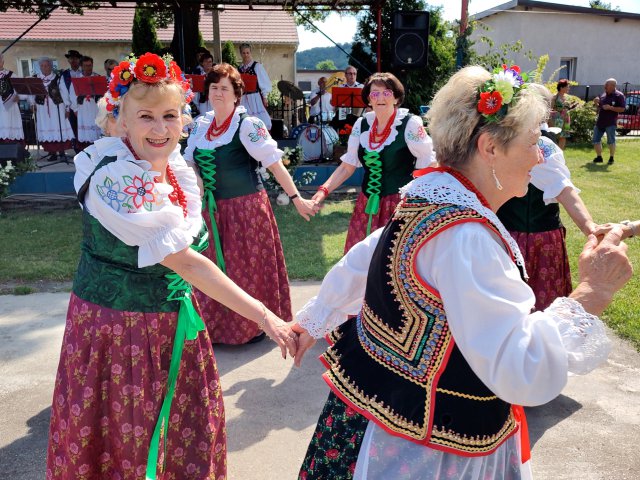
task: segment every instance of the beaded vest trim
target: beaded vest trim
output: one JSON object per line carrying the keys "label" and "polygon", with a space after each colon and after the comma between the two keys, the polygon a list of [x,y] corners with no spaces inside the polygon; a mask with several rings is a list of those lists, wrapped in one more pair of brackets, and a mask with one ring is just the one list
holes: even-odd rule
{"label": "beaded vest trim", "polygon": [[[451,226],[466,222],[482,222],[497,233],[497,228],[472,209],[450,204],[431,204],[420,198],[404,198],[382,236],[372,261],[363,307],[357,318],[342,325],[328,336],[331,346],[322,358],[329,370],[324,376],[333,391],[354,408],[392,434],[437,449],[468,456],[488,455],[517,430],[517,425],[509,404],[497,398],[475,375],[460,353],[450,332],[442,301],[437,292],[418,277],[415,268],[417,254],[428,241]],[[488,422],[466,420],[475,416],[491,418]],[[456,421],[446,422],[450,412]]]}

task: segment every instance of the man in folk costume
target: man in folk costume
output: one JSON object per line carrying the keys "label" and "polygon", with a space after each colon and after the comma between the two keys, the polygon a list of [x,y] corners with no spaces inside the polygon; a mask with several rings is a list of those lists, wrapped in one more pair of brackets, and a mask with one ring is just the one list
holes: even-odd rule
{"label": "man in folk costume", "polygon": [[16,143],[14,142],[24,143],[24,136],[22,122],[20,112],[18,105],[19,96],[15,93],[10,81],[13,72],[4,68],[4,58],[2,53],[0,53],[0,144],[5,143]]}
{"label": "man in folk costume", "polygon": [[[72,83],[69,92],[69,96],[71,103],[71,108],[77,117],[77,127],[76,148],[81,151],[99,138],[101,134],[100,128],[96,125],[95,120],[98,110],[97,103],[100,98],[100,94],[95,96],[87,95],[78,96]],[[81,61],[81,65],[83,77],[93,77],[99,75],[93,72],[93,59],[85,55]]]}
{"label": "man in folk costume", "polygon": [[[83,55],[76,50],[69,50],[65,57],[67,58],[70,67],[62,72],[61,75],[63,81],[64,89],[61,90],[65,99],[66,108],[69,113],[68,119],[72,129],[74,137],[73,144],[78,137],[77,114],[70,108],[70,101],[66,99],[69,98],[68,93],[72,87],[71,78],[79,78],[83,76],[81,66],[81,62]],[[78,151],[76,146],[74,144],[74,148]],[[66,96],[65,93],[65,88],[66,90]]]}
{"label": "man in folk costume", "polygon": [[64,87],[61,83],[61,76],[53,72],[52,60],[44,56],[39,62],[41,73],[36,76],[42,80],[47,91],[47,95],[35,95],[30,98],[30,102],[36,113],[37,127],[37,137],[44,150],[48,153],[50,161],[56,161],[58,154],[65,158],[65,150],[71,148],[73,136],[73,131],[68,119],[68,114],[63,97],[62,91]]}
{"label": "man in folk costume", "polygon": [[240,47],[240,51],[242,58],[242,64],[238,69],[245,86],[241,102],[241,105],[245,107],[248,115],[255,116],[264,122],[269,131],[272,125],[271,120],[267,111],[267,96],[271,90],[271,82],[263,65],[252,58],[251,46],[247,43],[243,43]]}

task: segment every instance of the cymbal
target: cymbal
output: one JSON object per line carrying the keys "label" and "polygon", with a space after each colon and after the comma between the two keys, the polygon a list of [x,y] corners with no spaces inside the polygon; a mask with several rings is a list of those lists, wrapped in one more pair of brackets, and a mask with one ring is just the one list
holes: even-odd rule
{"label": "cymbal", "polygon": [[277,84],[278,89],[283,96],[289,97],[294,100],[298,100],[302,101],[304,98],[304,94],[296,85],[289,81],[284,80],[280,80]]}

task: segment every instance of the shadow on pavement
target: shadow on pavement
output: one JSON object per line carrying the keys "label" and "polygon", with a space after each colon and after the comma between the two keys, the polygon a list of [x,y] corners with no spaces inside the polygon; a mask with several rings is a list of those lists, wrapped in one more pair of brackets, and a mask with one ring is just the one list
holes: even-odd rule
{"label": "shadow on pavement", "polygon": [[47,407],[27,421],[28,432],[25,436],[0,449],[0,459],[1,477],[6,479],[10,478],[13,480],[30,480],[44,478],[44,474],[49,424],[50,418],[50,407]]}
{"label": "shadow on pavement", "polygon": [[582,405],[571,398],[561,394],[553,400],[546,404],[536,407],[526,407],[526,416],[528,425],[530,440],[530,446],[533,448],[537,441],[543,436],[546,431],[569,417],[582,408]]}

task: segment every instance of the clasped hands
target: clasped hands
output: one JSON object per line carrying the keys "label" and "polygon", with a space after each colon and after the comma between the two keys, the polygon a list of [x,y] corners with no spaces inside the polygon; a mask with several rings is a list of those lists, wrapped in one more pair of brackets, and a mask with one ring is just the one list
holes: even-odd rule
{"label": "clasped hands", "polygon": [[272,312],[268,311],[264,327],[265,334],[270,338],[280,347],[282,356],[285,360],[288,354],[294,358],[295,365],[299,367],[306,352],[316,343],[316,339],[311,336],[303,327],[296,323],[291,324],[284,321],[276,316]]}

